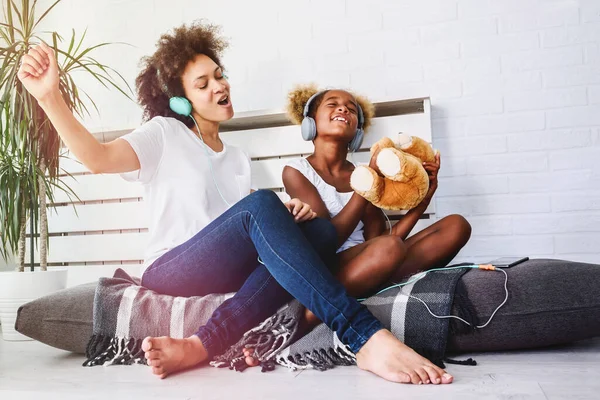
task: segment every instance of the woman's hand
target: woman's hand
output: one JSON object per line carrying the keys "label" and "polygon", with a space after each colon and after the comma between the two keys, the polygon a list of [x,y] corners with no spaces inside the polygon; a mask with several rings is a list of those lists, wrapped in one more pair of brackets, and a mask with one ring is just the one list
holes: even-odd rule
{"label": "woman's hand", "polygon": [[22,57],[21,64],[18,71],[17,76],[25,88],[36,100],[41,101],[53,93],[58,93],[59,87],[59,75],[57,63],[53,49],[43,42],[41,44],[31,47],[27,54]]}
{"label": "woman's hand", "polygon": [[314,219],[317,215],[311,208],[309,205],[296,198],[294,198],[284,204],[290,212],[294,217],[296,223],[304,222],[310,220]]}
{"label": "woman's hand", "polygon": [[435,162],[431,163],[424,162],[423,165],[428,174],[429,178],[429,189],[422,203],[429,205],[432,198],[438,187],[438,173],[441,165],[440,158],[440,154],[437,150],[435,156]]}

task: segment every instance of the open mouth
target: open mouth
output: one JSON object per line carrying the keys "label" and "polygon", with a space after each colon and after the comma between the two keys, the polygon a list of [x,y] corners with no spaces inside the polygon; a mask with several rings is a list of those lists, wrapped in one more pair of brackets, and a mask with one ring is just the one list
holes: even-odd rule
{"label": "open mouth", "polygon": [[334,116],[336,117],[332,118],[332,121],[338,121],[342,122],[347,125],[349,124],[349,122],[346,118],[339,116]]}
{"label": "open mouth", "polygon": [[229,105],[229,96],[225,96],[222,100],[218,101],[218,104],[224,106]]}

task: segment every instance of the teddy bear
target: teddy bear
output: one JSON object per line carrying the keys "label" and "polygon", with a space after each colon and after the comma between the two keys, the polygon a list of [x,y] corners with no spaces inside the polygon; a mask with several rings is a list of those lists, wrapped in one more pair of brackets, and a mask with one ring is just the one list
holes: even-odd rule
{"label": "teddy bear", "polygon": [[424,140],[418,137],[400,133],[393,139],[386,137],[381,139],[371,147],[370,151],[375,163],[371,162],[371,166],[357,166],[351,176],[351,186],[353,190],[379,208],[390,210],[408,210],[417,206],[425,197],[429,189],[429,177],[423,166],[423,162],[435,162],[435,153],[431,146]]}

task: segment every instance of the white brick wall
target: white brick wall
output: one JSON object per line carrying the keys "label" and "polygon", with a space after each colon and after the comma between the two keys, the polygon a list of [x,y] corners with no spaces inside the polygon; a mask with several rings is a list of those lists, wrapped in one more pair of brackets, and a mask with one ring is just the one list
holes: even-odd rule
{"label": "white brick wall", "polygon": [[[65,0],[46,22],[46,28],[59,29],[68,36],[72,27],[81,32],[87,25],[89,41],[126,41],[135,47],[103,51],[100,58],[123,73],[131,83],[136,75],[138,58],[151,52],[159,34],[181,23],[202,17],[223,25],[223,32],[232,42],[225,59],[233,87],[232,97],[237,111],[281,107],[287,91],[296,83],[315,81],[321,85],[349,87],[372,98],[399,98],[425,94],[432,96],[434,145],[442,151],[442,168],[437,203],[439,216],[462,212],[473,224],[473,238],[458,258],[481,261],[493,256],[520,255],[560,257],[600,263],[600,124],[600,1],[594,0],[298,0],[291,2],[267,0],[220,2],[133,0],[90,2]],[[131,127],[139,123],[139,108],[115,94],[108,94],[90,83],[88,87],[102,111],[102,116],[86,120],[93,130]]]}

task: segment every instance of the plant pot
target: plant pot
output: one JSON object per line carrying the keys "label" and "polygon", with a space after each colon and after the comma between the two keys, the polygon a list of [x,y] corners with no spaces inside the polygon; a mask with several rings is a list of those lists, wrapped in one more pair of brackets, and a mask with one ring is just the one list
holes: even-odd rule
{"label": "plant pot", "polygon": [[25,303],[65,288],[67,279],[67,269],[55,269],[46,271],[8,272],[0,272],[0,321],[2,325],[2,335],[5,341],[32,340],[14,330],[18,308]]}

